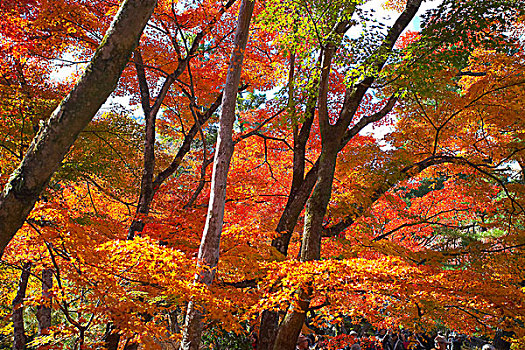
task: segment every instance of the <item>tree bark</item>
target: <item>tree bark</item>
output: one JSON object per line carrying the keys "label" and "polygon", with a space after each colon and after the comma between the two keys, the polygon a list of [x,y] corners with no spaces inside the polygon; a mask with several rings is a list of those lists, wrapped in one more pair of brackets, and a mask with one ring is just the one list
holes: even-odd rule
{"label": "tree bark", "polygon": [[49,327],[51,327],[51,298],[49,290],[53,287],[53,271],[50,269],[44,269],[42,272],[42,295],[44,300],[46,304],[37,307],[37,316],[39,332],[39,336],[47,335]]}
{"label": "tree bark", "polygon": [[20,165],[12,174],[0,197],[0,257],[11,239],[22,225],[38,199],[40,194],[60,165],[65,155],[80,133],[91,120],[114,89],[133,51],[137,47],[140,36],[156,5],[156,0],[126,0],[122,4],[109,29],[82,77],[73,89],[52,114],[46,123],[39,130]]}
{"label": "tree bark", "polygon": [[259,334],[257,341],[257,350],[269,350],[273,349],[274,344],[277,334],[279,323],[279,315],[277,311],[264,310],[261,315]]}
{"label": "tree bark", "polygon": [[[322,225],[331,194],[337,156],[343,134],[336,128],[332,127],[329,123],[327,104],[328,84],[331,63],[336,47],[334,43],[330,43],[325,51],[322,63],[322,70],[318,101],[319,113],[319,120],[322,142],[322,146],[314,189],[307,203],[301,248],[300,261],[318,260],[320,256]],[[290,350],[294,348],[302,326],[306,317],[306,313],[309,303],[310,293],[308,289],[300,289],[298,293],[298,301],[297,306],[291,307],[280,326],[274,345],[274,350]],[[347,24],[342,23],[340,31],[344,32]]]}
{"label": "tree bark", "polygon": [[[314,186],[303,186],[305,182],[306,146],[310,133],[314,118],[316,106],[316,98],[315,94],[310,94],[306,105],[305,114],[305,120],[300,128],[294,125],[293,136],[293,170],[292,181],[286,205],[275,230],[278,235],[271,241],[271,246],[275,248],[286,257],[290,240],[300,214]],[[276,311],[264,310],[261,315],[259,334],[257,341],[257,350],[272,350],[277,335],[279,320],[279,315]],[[295,123],[294,79],[295,63],[295,53],[290,56],[290,67],[288,87],[288,107],[289,111],[292,115],[292,119]],[[309,179],[315,179],[310,174]]]}
{"label": "tree bark", "polygon": [[24,323],[23,312],[23,301],[25,297],[26,293],[27,286],[30,274],[31,263],[25,263],[23,266],[19,284],[17,293],[12,303],[13,309],[12,319],[13,323],[14,333],[13,346],[13,350],[21,350],[25,349],[26,339]]}
{"label": "tree bark", "polygon": [[137,49],[134,55],[135,66],[139,83],[142,107],[145,117],[145,133],[143,159],[143,170],[140,189],[140,195],[136,215],[129,228],[127,239],[132,240],[136,232],[141,232],[145,226],[141,216],[149,213],[150,204],[152,200],[154,192],[153,185],[153,180],[155,164],[155,152],[156,122],[157,112],[152,110],[150,106],[150,94],[145,72],[141,51]]}
{"label": "tree bark", "polygon": [[[222,232],[228,171],[233,151],[232,133],[235,114],[236,101],[240,80],[244,55],[249,33],[249,27],[255,2],[250,0],[243,0],[240,8],[234,42],[234,48],[230,59],[222,104],[222,111],[219,124],[218,137],[213,167],[210,198],[205,226],[198,255],[198,263],[202,270],[195,278],[195,282],[210,285],[213,281],[219,257],[220,236]],[[202,331],[202,314],[194,302],[190,302],[187,309],[181,349],[188,350],[198,350]]]}
{"label": "tree bark", "polygon": [[[132,222],[129,229],[127,239],[130,240],[134,238],[135,234],[142,231],[145,225],[143,221],[144,216],[147,216],[151,207],[155,194],[163,183],[174,173],[176,172],[186,154],[190,151],[192,143],[200,128],[199,126],[207,122],[218,108],[222,97],[222,92],[204,114],[198,114],[198,122],[194,123],[184,138],[183,142],[169,166],[161,172],[153,179],[154,165],[154,154],[150,153],[153,149],[154,137],[147,137],[145,141],[144,160],[144,167],[139,200],[135,217]],[[147,118],[150,122],[150,126],[146,125],[146,133],[148,136],[148,130],[154,130],[149,132],[154,136],[155,122],[156,117],[153,115]]]}

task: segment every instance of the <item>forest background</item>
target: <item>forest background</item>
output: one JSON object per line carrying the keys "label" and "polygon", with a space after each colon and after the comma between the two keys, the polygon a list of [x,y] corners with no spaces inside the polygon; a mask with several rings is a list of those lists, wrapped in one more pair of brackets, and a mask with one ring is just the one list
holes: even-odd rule
{"label": "forest background", "polygon": [[[256,333],[258,349],[292,350],[300,331],[320,331],[346,323],[424,331],[438,328],[491,337],[504,335],[516,350],[525,347],[524,194],[524,21],[525,5],[514,0],[424,2],[419,0],[373,2],[363,1],[160,1],[26,0],[0,2],[2,13],[0,20],[0,183],[4,189],[0,197],[0,309],[2,346],[9,348],[74,349],[97,348],[117,349],[166,348],[196,349],[219,342],[238,341]],[[63,79],[56,80],[56,65],[71,66],[85,64]],[[130,99],[124,106],[103,104],[110,96]],[[363,132],[373,127],[390,131],[382,137]]]}

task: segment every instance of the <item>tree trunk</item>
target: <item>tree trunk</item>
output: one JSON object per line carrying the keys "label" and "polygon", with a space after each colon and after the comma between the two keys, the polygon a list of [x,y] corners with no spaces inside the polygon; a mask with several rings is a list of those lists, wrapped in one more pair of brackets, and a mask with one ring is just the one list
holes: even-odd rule
{"label": "tree trunk", "polygon": [[512,344],[503,339],[505,337],[510,337],[513,335],[512,332],[507,332],[500,330],[498,330],[495,335],[494,339],[493,344],[496,350],[510,350]]}
{"label": "tree trunk", "polygon": [[272,350],[277,334],[279,323],[279,316],[278,312],[274,311],[264,310],[261,316],[259,335],[257,341],[257,350]]}
{"label": "tree trunk", "polygon": [[[283,255],[287,255],[289,243],[300,214],[314,186],[317,173],[317,167],[316,165],[310,170],[305,179],[306,148],[314,118],[316,102],[314,93],[309,98],[305,115],[305,120],[299,131],[294,129],[293,168],[293,177],[289,195],[286,205],[276,228],[277,235],[271,242],[272,247],[276,248]],[[279,317],[278,313],[274,311],[265,310],[262,312],[257,343],[257,350],[272,350],[277,333],[279,322]],[[292,64],[289,81],[289,98],[293,100],[293,64]],[[289,100],[288,104],[290,108],[295,108],[293,102]]]}
{"label": "tree trunk", "polygon": [[142,107],[145,118],[145,134],[143,160],[143,172],[141,180],[140,195],[136,215],[131,224],[128,233],[127,239],[132,240],[136,232],[141,232],[145,226],[142,216],[149,214],[150,204],[154,196],[153,179],[155,164],[155,149],[156,127],[156,121],[157,113],[150,108],[150,94],[143,62],[141,52],[138,48],[134,53],[135,59],[135,66],[139,83]]}
{"label": "tree trunk", "polygon": [[48,330],[51,325],[51,298],[49,290],[53,287],[53,271],[50,269],[44,269],[42,272],[42,294],[45,305],[38,306],[37,311],[37,316],[39,332],[39,336],[48,335]]}
{"label": "tree trunk", "polygon": [[[144,168],[140,191],[139,201],[136,212],[136,215],[132,222],[128,231],[127,239],[132,240],[137,233],[142,232],[145,225],[143,220],[149,212],[155,195],[160,187],[172,174],[176,172],[185,156],[190,150],[194,138],[200,130],[199,125],[206,123],[220,106],[220,102],[222,97],[222,92],[217,98],[215,102],[211,104],[207,111],[202,114],[198,113],[198,122],[194,123],[184,138],[183,142],[169,166],[162,171],[153,179],[154,167],[154,156],[151,152],[155,140],[154,135],[156,112],[150,111],[149,118],[147,116],[146,135],[151,134],[153,137],[146,137],[144,155]],[[149,129],[153,130],[148,133]]]}
{"label": "tree trunk", "polygon": [[[375,76],[371,75],[366,77],[352,89],[346,90],[343,106],[334,125],[330,123],[328,103],[329,76],[332,59],[344,34],[352,23],[345,19],[335,25],[333,31],[340,36],[334,36],[335,41],[330,41],[325,44],[317,103],[319,123],[322,141],[322,150],[318,161],[307,175],[301,187],[308,190],[308,175],[315,177],[315,187],[307,203],[301,249],[300,261],[307,261],[320,259],[321,240],[323,229],[323,221],[331,195],[332,184],[335,170],[337,155],[347,142],[365,126],[383,117],[390,111],[395,103],[396,99],[392,98],[385,108],[384,113],[380,112],[374,115],[362,118],[350,131],[348,128],[354,117],[365,94],[375,80]],[[364,67],[368,66],[372,72],[380,72],[384,65],[398,37],[414,16],[419,8],[422,0],[408,0],[405,8],[389,31],[385,39],[376,52],[363,62]],[[274,346],[274,350],[292,350],[304,322],[309,302],[310,293],[306,290],[298,291],[299,302],[299,308],[290,310],[280,326]],[[289,239],[285,231],[279,238],[282,245],[287,246]],[[286,218],[293,223],[295,215]],[[298,192],[293,195],[298,198]]]}
{"label": "tree trunk", "polygon": [[156,118],[162,104],[168,93],[171,86],[190,64],[190,59],[195,56],[201,41],[213,26],[237,0],[230,0],[222,4],[219,14],[205,28],[195,35],[185,58],[179,58],[177,67],[164,81],[151,107],[151,97],[146,77],[145,68],[140,50],[135,50],[135,65],[140,91],[141,103],[146,123],[146,132],[144,152],[144,165],[138,204],[136,212],[128,231],[128,240],[133,239],[136,233],[142,232],[145,225],[144,219],[148,214],[155,194],[159,188],[169,176],[176,172],[184,157],[190,150],[191,144],[201,125],[207,121],[220,105],[222,93],[204,114],[197,112],[197,120],[186,136],[182,144],[172,162],[168,167],[159,173],[155,179],[153,178],[155,165],[155,155],[154,151]]}
{"label": "tree trunk", "polygon": [[[104,348],[102,349],[109,350],[117,350],[120,340],[120,335],[117,330],[115,332],[115,327],[113,323],[109,322],[107,325],[105,333],[103,340],[104,344]],[[102,348],[98,348],[99,350]]]}
{"label": "tree trunk", "polygon": [[[307,204],[301,250],[300,261],[309,261],[320,259],[321,238],[323,226],[322,225],[323,221],[331,195],[332,186],[338,150],[338,146],[330,148],[326,148],[322,150],[320,158],[318,177],[317,183]],[[306,312],[309,306],[310,292],[308,289],[301,289],[298,293],[298,307],[290,310],[283,321],[279,328],[273,350],[293,350],[306,317]]]}
{"label": "tree trunk", "polygon": [[19,284],[17,293],[12,303],[13,309],[12,319],[13,323],[14,333],[13,346],[13,350],[21,350],[25,349],[26,339],[24,323],[23,310],[23,301],[25,297],[26,293],[27,286],[30,274],[31,263],[25,263],[23,266]]}
{"label": "tree trunk", "polygon": [[[249,26],[255,3],[250,0],[243,0],[240,8],[234,42],[234,47],[229,64],[222,104],[222,109],[212,175],[211,192],[206,222],[198,255],[198,264],[203,270],[195,278],[196,282],[210,285],[213,281],[219,257],[219,248],[223,222],[227,179],[231,159],[233,152],[232,132],[235,115],[236,102],[244,55],[249,33]],[[202,314],[193,301],[188,304],[181,348],[185,350],[198,350],[202,331]]]}
{"label": "tree trunk", "polygon": [[140,36],[156,5],[156,0],[126,0],[122,4],[117,14],[84,74],[73,89],[52,114],[46,123],[39,130],[20,165],[11,175],[10,179],[0,196],[0,257],[11,239],[22,225],[35,204],[41,192],[60,165],[65,155],[80,133],[91,120],[116,86],[119,78],[139,40]]}

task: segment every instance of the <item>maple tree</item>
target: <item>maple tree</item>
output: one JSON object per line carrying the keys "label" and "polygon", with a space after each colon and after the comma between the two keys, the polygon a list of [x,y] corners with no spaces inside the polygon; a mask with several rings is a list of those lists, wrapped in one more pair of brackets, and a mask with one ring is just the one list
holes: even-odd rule
{"label": "maple tree", "polygon": [[69,95],[55,111],[53,117],[46,121],[48,127],[43,126],[26,153],[20,165],[11,176],[7,185],[0,197],[1,227],[0,231],[1,243],[1,252],[15,233],[21,226],[38,198],[39,194],[58,166],[81,130],[86,126],[115,87],[123,68],[127,62],[131,53],[137,44],[140,35],[154,8],[156,1],[139,3],[129,2],[124,2],[115,20],[109,30],[108,35],[93,58],[91,65],[86,68],[86,72]]}
{"label": "maple tree", "polygon": [[[82,132],[70,130],[75,143],[36,187],[49,187],[30,196],[36,206],[26,219],[0,207],[0,226],[15,218],[21,224],[1,235],[7,246],[1,262],[6,281],[21,278],[16,290],[2,283],[2,314],[13,316],[14,348],[29,346],[45,348],[158,348],[183,345],[190,348],[217,332],[258,333],[258,349],[293,349],[304,324],[314,329],[350,318],[357,323],[363,319],[377,327],[401,326],[418,331],[432,329],[436,323],[471,334],[492,334],[498,329],[509,330],[518,349],[525,341],[523,293],[523,119],[524,98],[523,5],[516,1],[445,1],[422,15],[420,0],[385,1],[394,20],[385,25],[365,2],[247,2],[254,6],[247,49],[234,50],[240,2],[205,1],[192,4],[161,0],[141,17],[146,28],[137,49],[131,43],[119,64],[123,72],[113,97],[130,97],[129,105],[100,112]],[[76,79],[53,82],[49,61],[55,59],[90,60],[102,38],[118,8],[118,1],[34,1],[3,3],[1,65],[2,137],[0,141],[2,201],[6,203],[16,177],[9,178],[27,153],[34,135],[47,135],[46,120]],[[232,142],[234,147],[224,196],[224,223],[218,219],[215,250],[211,261],[199,251],[209,199],[218,194],[211,184],[213,153],[221,148],[218,127],[226,98],[236,103]],[[226,87],[231,52],[245,56],[233,87],[241,89],[239,95]],[[391,131],[382,139],[363,133],[366,127],[381,125]],[[204,329],[204,336],[184,324],[184,316],[196,309],[195,327]],[[89,120],[114,88],[110,86],[90,113]],[[420,16],[421,28],[406,31],[415,17]],[[38,321],[38,327],[24,328],[24,318]],[[47,166],[52,158],[39,156],[35,159]],[[4,321],[2,333],[11,332],[11,323]],[[59,162],[62,168],[49,180]],[[133,59],[123,68],[132,51]],[[115,64],[116,55],[106,61]]]}

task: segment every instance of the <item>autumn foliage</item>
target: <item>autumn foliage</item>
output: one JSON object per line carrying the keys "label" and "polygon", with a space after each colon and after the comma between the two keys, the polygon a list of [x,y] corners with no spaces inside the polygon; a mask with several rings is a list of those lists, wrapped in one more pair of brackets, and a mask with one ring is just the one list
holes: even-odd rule
{"label": "autumn foliage", "polygon": [[[160,0],[112,96],[77,139],[19,231],[6,248],[0,266],[0,347],[8,348],[12,342],[12,311],[23,307],[28,347],[46,349],[110,348],[113,335],[120,350],[141,344],[145,349],[175,348],[182,338],[187,303],[194,302],[203,313],[203,343],[211,348],[214,339],[233,333],[238,339],[263,332],[263,316],[275,312],[282,333],[287,315],[304,314],[304,330],[322,330],[350,319],[355,325],[366,321],[376,328],[403,328],[418,332],[444,328],[472,335],[491,337],[503,329],[516,350],[525,347],[525,167],[525,55],[523,39],[524,5],[517,1],[481,1],[477,11],[466,1],[447,1],[426,12],[421,9],[398,35],[365,1],[256,1],[242,72],[233,137],[234,147],[226,191],[225,212],[215,279],[209,287],[193,280],[203,266],[196,263],[209,200],[212,168],[223,91],[237,23],[238,1],[179,2]],[[79,78],[117,12],[119,1],[69,0],[0,1],[0,186],[5,187],[40,127]],[[412,0],[380,3],[393,18],[403,18],[422,1]],[[30,275],[22,304],[15,304],[21,271],[30,265]],[[329,181],[320,227],[311,237],[312,218]],[[51,308],[51,325],[40,331],[36,315],[43,306]],[[52,286],[44,283],[43,272],[52,271]],[[339,335],[331,343],[344,346],[347,335]],[[324,167],[333,156],[332,178]],[[395,39],[388,46],[387,34]]]}

